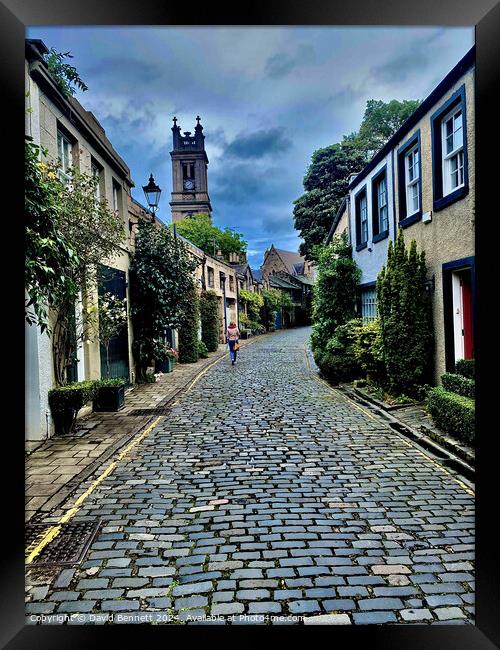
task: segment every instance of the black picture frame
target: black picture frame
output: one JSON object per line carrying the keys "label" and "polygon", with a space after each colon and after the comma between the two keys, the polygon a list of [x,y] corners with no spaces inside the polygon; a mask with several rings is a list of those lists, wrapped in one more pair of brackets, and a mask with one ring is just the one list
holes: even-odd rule
{"label": "black picture frame", "polygon": [[[488,162],[488,153],[498,150],[498,129],[490,129],[497,119],[498,105],[492,98],[497,83],[500,58],[500,5],[494,0],[423,0],[419,3],[363,0],[344,2],[285,0],[244,5],[241,20],[235,14],[235,3],[205,3],[198,7],[155,0],[117,0],[76,2],[72,0],[2,0],[0,12],[4,108],[3,157],[7,165],[4,174],[4,251],[15,247],[17,253],[4,269],[6,275],[4,305],[10,306],[7,333],[12,360],[4,362],[4,375],[21,403],[17,409],[4,407],[4,415],[15,414],[14,423],[4,427],[3,536],[8,545],[1,556],[2,615],[0,644],[8,649],[44,648],[86,648],[103,645],[118,646],[123,634],[130,645],[168,644],[200,641],[233,640],[241,633],[250,643],[264,637],[283,643],[282,635],[291,633],[298,642],[317,643],[318,627],[250,626],[241,627],[161,626],[24,626],[24,521],[23,466],[24,450],[22,390],[24,379],[20,353],[24,348],[23,274],[22,151],[19,145],[24,116],[24,42],[26,25],[184,25],[190,20],[197,25],[396,25],[476,26],[476,171],[475,186],[477,219],[476,276],[480,287],[477,303],[477,452],[476,626],[328,626],[326,643],[339,647],[356,644],[360,647],[392,649],[487,650],[500,646],[500,557],[497,532],[497,456],[494,449],[498,431],[496,407],[500,361],[498,339],[500,328],[493,269],[497,255],[498,205],[492,200],[499,181],[493,177],[498,167]],[[7,479],[6,464],[12,467],[14,477]]]}

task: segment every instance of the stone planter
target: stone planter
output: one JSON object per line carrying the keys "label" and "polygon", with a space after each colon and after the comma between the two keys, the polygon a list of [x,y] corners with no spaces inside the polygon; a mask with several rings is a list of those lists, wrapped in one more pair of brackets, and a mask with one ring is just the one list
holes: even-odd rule
{"label": "stone planter", "polygon": [[93,401],[93,410],[96,412],[113,412],[118,411],[124,408],[125,394],[125,386],[107,386],[99,388],[97,396]]}

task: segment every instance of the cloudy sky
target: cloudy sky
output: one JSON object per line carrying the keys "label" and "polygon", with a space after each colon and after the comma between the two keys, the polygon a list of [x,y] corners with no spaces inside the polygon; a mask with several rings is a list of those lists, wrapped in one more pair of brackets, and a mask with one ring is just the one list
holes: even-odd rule
{"label": "cloudy sky", "polygon": [[152,171],[163,191],[158,216],[165,221],[170,221],[172,118],[177,115],[182,130],[194,131],[196,114],[202,118],[209,162],[209,189],[215,225],[233,227],[248,240],[249,261],[254,268],[260,266],[265,249],[274,243],[276,247],[295,251],[301,241],[293,227],[293,201],[303,193],[302,180],[315,149],[332,144],[359,127],[367,99],[423,99],[473,45],[473,28],[382,28],[284,27],[226,28],[94,27],[29,27],[27,37],[43,39],[47,47],[74,54],[72,60],[89,89],[75,94],[84,107],[96,115],[114,146],[128,164],[136,187],[132,190],[134,198],[144,203],[142,188]]}

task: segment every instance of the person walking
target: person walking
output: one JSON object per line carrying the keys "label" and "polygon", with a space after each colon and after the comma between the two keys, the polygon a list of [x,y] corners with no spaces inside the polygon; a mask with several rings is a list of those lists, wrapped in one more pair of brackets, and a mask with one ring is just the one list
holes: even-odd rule
{"label": "person walking", "polygon": [[235,322],[230,322],[226,334],[227,340],[230,350],[230,356],[232,365],[235,365],[236,361],[237,350],[239,349],[239,342],[240,332]]}

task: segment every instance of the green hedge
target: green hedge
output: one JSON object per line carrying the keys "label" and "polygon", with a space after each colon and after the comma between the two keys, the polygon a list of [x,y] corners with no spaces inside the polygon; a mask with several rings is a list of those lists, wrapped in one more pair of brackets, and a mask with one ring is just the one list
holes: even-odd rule
{"label": "green hedge", "polygon": [[470,379],[475,379],[475,363],[474,359],[463,359],[456,362],[456,373]]}
{"label": "green hedge", "polygon": [[192,289],[187,295],[184,304],[180,328],[178,334],[178,357],[179,363],[192,363],[198,361],[199,357],[198,339],[199,325],[199,299],[196,290]]}
{"label": "green hedge", "polygon": [[337,327],[333,336],[329,339],[321,335],[321,330],[317,328],[314,334],[314,341],[313,352],[316,363],[325,377],[335,383],[352,381],[353,379],[360,378],[363,373],[357,360],[354,351],[354,345],[358,328],[361,322],[357,319],[353,319],[345,324]]}
{"label": "green hedge", "polygon": [[474,400],[448,391],[441,387],[432,389],[429,399],[427,408],[435,423],[439,428],[469,443],[474,443],[475,431],[474,425],[475,419],[475,404]]}
{"label": "green hedge", "polygon": [[48,400],[54,422],[55,428],[57,434],[68,434],[72,432],[74,428],[79,410],[87,403],[92,400],[97,396],[100,382],[95,380],[79,382],[52,389],[48,392]]}
{"label": "green hedge", "polygon": [[199,358],[208,358],[208,352],[207,347],[203,341],[199,339],[198,344],[198,352]]}
{"label": "green hedge", "polygon": [[202,292],[200,300],[200,314],[202,334],[202,340],[206,347],[208,352],[214,352],[218,350],[220,331],[220,324],[218,300],[217,294],[214,291],[211,290]]}
{"label": "green hedge", "polygon": [[441,376],[442,385],[445,390],[465,397],[474,398],[475,396],[475,383],[474,379],[471,379],[459,374],[446,373]]}

